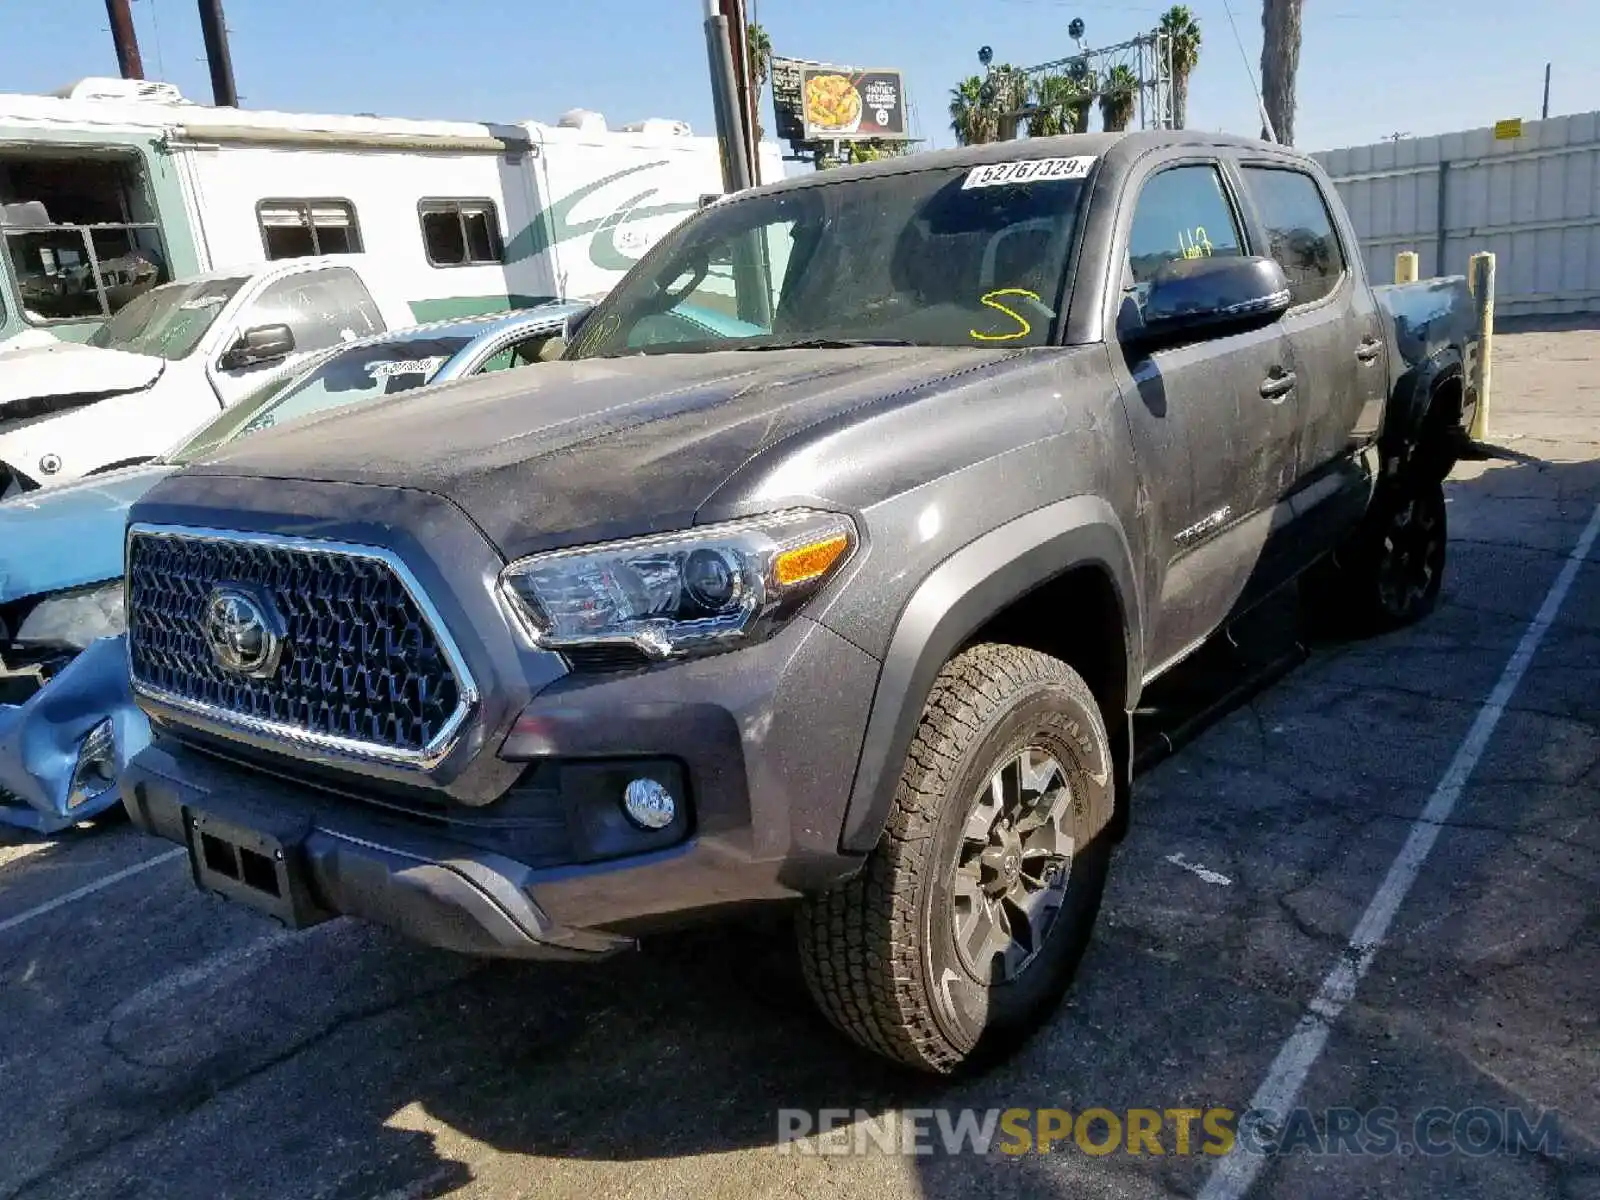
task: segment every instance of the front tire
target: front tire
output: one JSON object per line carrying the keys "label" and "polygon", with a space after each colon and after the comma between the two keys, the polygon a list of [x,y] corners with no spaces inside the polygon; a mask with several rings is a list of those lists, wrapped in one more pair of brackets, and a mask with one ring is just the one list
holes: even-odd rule
{"label": "front tire", "polygon": [[807,984],[827,1019],[862,1047],[919,1070],[946,1075],[1007,1053],[1048,1019],[1075,972],[1096,918],[1109,864],[1114,803],[1114,755],[1098,706],[1082,677],[1060,660],[1020,647],[982,643],[955,657],[937,676],[904,766],[884,834],[861,874],[840,888],[805,902],[798,917],[798,938]]}

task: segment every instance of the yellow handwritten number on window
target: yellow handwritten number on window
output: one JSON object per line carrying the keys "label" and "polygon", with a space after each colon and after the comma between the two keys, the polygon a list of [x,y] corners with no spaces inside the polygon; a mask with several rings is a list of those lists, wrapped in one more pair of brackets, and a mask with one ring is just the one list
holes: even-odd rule
{"label": "yellow handwritten number on window", "polygon": [[1179,230],[1179,241],[1181,256],[1186,259],[1210,257],[1214,249],[1203,226],[1197,226],[1193,231]]}
{"label": "yellow handwritten number on window", "polygon": [[981,299],[982,304],[998,311],[1015,321],[1020,328],[1013,331],[995,334],[981,332],[975,329],[969,331],[969,335],[975,340],[989,342],[1002,342],[1026,338],[1031,332],[1031,323],[1013,308],[1001,302],[1000,297],[1017,296],[1040,302],[1040,296],[1032,291],[1019,288],[1003,288],[986,293]]}

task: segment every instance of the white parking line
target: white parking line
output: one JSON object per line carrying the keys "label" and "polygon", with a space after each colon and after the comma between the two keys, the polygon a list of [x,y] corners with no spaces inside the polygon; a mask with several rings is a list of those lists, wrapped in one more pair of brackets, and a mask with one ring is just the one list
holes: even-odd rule
{"label": "white parking line", "polygon": [[8,931],[140,873],[187,854],[186,848],[178,847],[142,861],[12,917],[0,921],[0,934]]}
{"label": "white parking line", "polygon": [[[1328,1039],[1331,1027],[1351,998],[1383,942],[1398,909],[1414,883],[1439,834],[1442,823],[1448,820],[1541,641],[1551,626],[1600,531],[1599,504],[1429,800],[1349,940],[1348,947],[1277,1056],[1250,1103],[1250,1108],[1286,1117]],[[1267,1160],[1263,1154],[1244,1151],[1240,1137],[1229,1154],[1218,1161],[1197,1200],[1242,1200]]]}

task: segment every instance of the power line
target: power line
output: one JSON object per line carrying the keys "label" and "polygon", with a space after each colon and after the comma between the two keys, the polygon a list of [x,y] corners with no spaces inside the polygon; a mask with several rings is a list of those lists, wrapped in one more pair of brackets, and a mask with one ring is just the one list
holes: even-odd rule
{"label": "power line", "polygon": [[1256,73],[1249,61],[1228,0],[1223,0],[1224,9],[1237,46],[1258,105],[1258,110],[1270,140],[1277,142],[1276,132],[1265,108],[1263,98],[1257,83]]}
{"label": "power line", "polygon": [[152,30],[157,72],[161,79],[166,79],[157,11],[157,0],[148,0]]}

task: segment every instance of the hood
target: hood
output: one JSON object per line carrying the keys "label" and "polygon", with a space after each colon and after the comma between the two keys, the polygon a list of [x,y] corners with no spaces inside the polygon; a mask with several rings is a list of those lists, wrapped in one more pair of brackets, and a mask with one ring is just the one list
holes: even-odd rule
{"label": "hood", "polygon": [[499,372],[255,434],[184,472],[409,487],[441,494],[461,507],[509,557],[557,545],[683,527],[712,493],[754,454],[827,419],[872,406],[911,402],[942,379],[983,370],[1016,355],[1015,351],[918,347],[864,347],[834,350],[734,351],[553,362],[530,370]]}
{"label": "hood", "polygon": [[64,396],[91,396],[137,391],[148,387],[159,377],[167,364],[163,358],[60,341],[0,353],[0,417],[7,406],[30,400]]}
{"label": "hood", "polygon": [[178,468],[171,466],[148,464],[94,476],[0,502],[0,603],[85,586],[122,576],[123,541],[127,510],[151,487]]}

